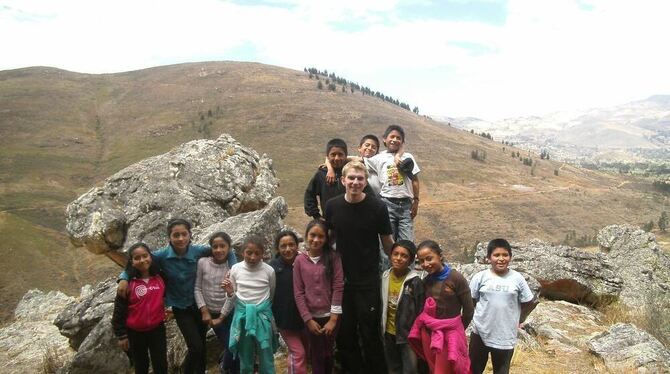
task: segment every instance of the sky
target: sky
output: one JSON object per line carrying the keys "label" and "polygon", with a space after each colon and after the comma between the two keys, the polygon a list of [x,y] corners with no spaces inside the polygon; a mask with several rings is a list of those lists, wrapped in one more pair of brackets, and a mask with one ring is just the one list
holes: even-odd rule
{"label": "sky", "polygon": [[471,116],[489,120],[609,106],[643,99],[656,94],[670,94],[670,50],[668,46],[670,1],[620,0],[408,0],[340,0],[336,1],[296,0],[225,1],[217,0],[161,1],[121,0],[0,0],[0,71],[31,66],[50,66],[83,73],[111,73],[186,62],[211,61],[251,61],[301,70],[305,67],[324,69],[418,107],[423,115],[459,117]]}

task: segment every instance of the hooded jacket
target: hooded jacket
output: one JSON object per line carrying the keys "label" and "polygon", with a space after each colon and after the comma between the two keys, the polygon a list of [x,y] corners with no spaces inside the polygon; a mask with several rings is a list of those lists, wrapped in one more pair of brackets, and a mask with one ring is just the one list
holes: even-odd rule
{"label": "hooded jacket", "polygon": [[[396,344],[404,344],[408,342],[407,337],[416,318],[422,311],[424,306],[425,294],[423,283],[417,271],[410,269],[402,283],[396,313],[396,319],[395,323],[396,331]],[[387,269],[382,275],[381,295],[382,299],[382,316],[381,320],[382,328],[382,334],[386,333],[386,323],[388,310],[388,295],[391,269]]]}

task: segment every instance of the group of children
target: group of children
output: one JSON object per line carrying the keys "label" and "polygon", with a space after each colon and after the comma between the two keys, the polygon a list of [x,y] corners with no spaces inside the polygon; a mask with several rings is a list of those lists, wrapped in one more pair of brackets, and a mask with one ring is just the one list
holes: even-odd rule
{"label": "group of children", "polygon": [[[343,360],[349,353],[349,339],[371,340],[362,330],[374,332],[383,347],[383,357],[371,353],[375,348],[363,341],[363,355],[369,354],[380,368],[386,367],[389,373],[483,373],[490,354],[495,374],[508,372],[517,337],[517,327],[534,307],[535,300],[524,278],[509,267],[512,255],[511,245],[503,239],[492,240],[486,249],[491,268],[478,273],[470,281],[443,261],[442,250],[436,241],[426,240],[415,247],[411,223],[418,207],[418,167],[413,157],[403,151],[404,129],[391,125],[383,135],[387,151],[376,155],[380,145],[376,137],[368,135],[361,140],[359,151],[364,163],[349,169],[345,142],[335,138],[327,144],[327,164],[316,173],[305,194],[305,212],[314,218],[306,227],[302,251],[297,233],[283,230],[275,236],[274,249],[277,255],[268,263],[263,262],[264,246],[260,239],[247,239],[241,249],[242,261],[238,262],[229,234],[218,232],[210,235],[208,247],[191,243],[191,223],[181,219],[170,220],[167,226],[168,246],[152,252],[146,244],[138,243],[130,247],[128,264],[120,277],[112,322],[120,347],[128,352],[137,373],[148,373],[150,364],[154,373],[168,373],[165,319],[174,318],[188,348],[183,368],[185,373],[204,373],[206,369],[205,339],[207,330],[212,329],[226,351],[219,361],[222,373],[275,373],[274,358],[280,334],[288,349],[287,373],[331,373],[335,366],[335,350],[340,347]],[[334,232],[332,223],[342,221],[323,211],[326,200],[344,192],[342,186],[346,186],[345,205],[350,192],[366,184],[370,195],[382,201],[384,220],[393,228],[380,228],[378,239],[387,251],[390,263],[381,274],[371,267],[368,274],[359,274],[350,248],[336,249],[329,235]],[[363,276],[375,287],[367,303],[379,329],[351,323],[352,313],[342,322],[343,310],[358,313],[350,304],[353,280]],[[348,171],[363,168],[367,173],[357,173],[364,182],[346,181]],[[464,331],[473,322],[469,345]],[[362,368],[345,368],[345,372],[361,372]],[[343,333],[336,345],[336,337],[341,328]],[[339,235],[337,244],[347,244]]]}
{"label": "group of children", "polygon": [[[134,244],[129,250],[129,262],[122,277],[130,280],[126,292],[116,296],[113,325],[121,347],[129,352],[137,373],[148,373],[149,361],[155,373],[167,373],[167,352],[164,320],[167,315],[173,314],[189,348],[184,372],[205,372],[204,338],[198,333],[211,327],[225,349],[221,364],[222,372],[253,373],[258,359],[258,373],[275,373],[273,354],[278,347],[277,330],[288,347],[287,367],[289,373],[307,373],[308,361],[312,373],[331,373],[334,365],[334,343],[338,328],[344,282],[340,256],[330,245],[327,226],[319,219],[307,224],[304,250],[300,251],[298,236],[292,231],[281,231],[275,238],[276,257],[268,264],[262,261],[264,249],[260,241],[251,238],[243,246],[243,261],[237,263],[229,235],[222,232],[213,233],[209,242],[211,251],[188,242],[197,264],[191,273],[170,261],[181,244],[171,239],[167,247],[153,252],[143,243]],[[487,253],[492,268],[476,273],[470,282],[443,261],[441,248],[435,241],[427,240],[416,246],[411,241],[401,240],[393,244],[390,255],[391,267],[382,274],[382,328],[386,364],[390,373],[416,373],[428,370],[432,373],[483,373],[490,353],[495,373],[508,372],[516,341],[517,327],[534,307],[532,293],[523,277],[509,268],[512,252],[510,245],[503,238],[489,242]],[[181,315],[180,292],[189,288],[198,310],[197,329],[192,329]],[[190,239],[190,224],[169,225],[171,231],[186,230]],[[472,321],[469,350],[464,330]],[[415,268],[415,260],[423,271],[420,275]]]}

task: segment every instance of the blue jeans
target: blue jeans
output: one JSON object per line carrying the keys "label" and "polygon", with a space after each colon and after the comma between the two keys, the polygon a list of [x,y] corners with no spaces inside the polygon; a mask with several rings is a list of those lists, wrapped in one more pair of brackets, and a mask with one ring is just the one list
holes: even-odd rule
{"label": "blue jeans", "polygon": [[396,344],[395,336],[385,333],[384,336],[384,350],[389,374],[416,374],[418,362],[417,357],[413,350],[407,343],[403,344]]}
{"label": "blue jeans", "polygon": [[401,199],[381,197],[382,201],[386,204],[393,233],[393,238],[395,242],[402,239],[412,241],[414,241],[413,221],[411,217],[412,198],[407,198]]}

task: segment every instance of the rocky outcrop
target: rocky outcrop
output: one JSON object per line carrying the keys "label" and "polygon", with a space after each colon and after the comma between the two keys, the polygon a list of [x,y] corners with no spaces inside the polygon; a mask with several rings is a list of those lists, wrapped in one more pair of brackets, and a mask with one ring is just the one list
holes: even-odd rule
{"label": "rocky outcrop", "polygon": [[201,244],[206,244],[210,235],[218,231],[223,231],[229,234],[232,240],[232,245],[235,249],[239,259],[241,259],[241,247],[245,240],[252,237],[258,238],[265,244],[265,259],[271,258],[274,236],[275,234],[284,228],[282,220],[288,212],[288,207],[283,197],[277,197],[270,201],[268,205],[263,209],[252,212],[240,214],[229,218],[222,222],[205,227],[201,229],[199,228],[193,230],[195,241]]}
{"label": "rocky outcrop", "polygon": [[623,280],[623,288],[620,294],[620,300],[629,307],[635,309],[644,308],[653,303],[660,301],[666,305],[662,309],[670,308],[670,259],[658,245],[653,234],[629,225],[609,225],[598,232],[597,239],[602,250],[618,274]]}
{"label": "rocky outcrop", "polygon": [[607,369],[616,372],[628,372],[633,368],[639,373],[670,373],[670,352],[654,337],[630,324],[619,323],[612,326],[606,331],[590,339],[588,345],[590,352],[602,359]]}
{"label": "rocky outcrop", "polygon": [[53,369],[60,366],[74,355],[74,350],[69,346],[67,338],[59,334],[57,327],[53,325],[53,321],[57,314],[75,302],[74,298],[67,296],[61,292],[53,291],[46,293],[39,290],[30,290],[23,297],[16,307],[14,315],[14,321],[0,330],[0,362],[2,362],[2,372],[12,374],[42,372],[43,369]]}
{"label": "rocky outcrop", "polygon": [[587,349],[588,340],[607,329],[602,314],[583,306],[563,301],[542,301],[529,316],[524,325],[524,329],[531,335],[544,342],[543,349],[551,353],[576,353]]}
{"label": "rocky outcrop", "polygon": [[260,156],[253,150],[243,146],[225,133],[215,140],[196,140],[181,145],[165,154],[149,158],[123,169],[106,180],[103,186],[94,188],[67,206],[67,230],[73,243],[78,246],[84,246],[91,252],[115,257],[113,252],[121,251],[136,241],[144,241],[154,249],[165,244],[165,223],[169,218],[180,217],[187,218],[197,227],[205,227],[221,222],[240,213],[250,212],[265,207],[275,194],[278,182],[270,160],[266,155]]}
{"label": "rocky outcrop", "polygon": [[[509,267],[521,272],[526,273],[538,280],[542,287],[542,295],[547,298],[596,305],[601,305],[609,303],[617,299],[624,283],[618,276],[612,265],[604,254],[585,252],[572,247],[564,246],[555,246],[535,239],[527,243],[513,243],[513,260]],[[477,248],[475,256],[479,263],[486,263],[486,243],[480,243]]]}

